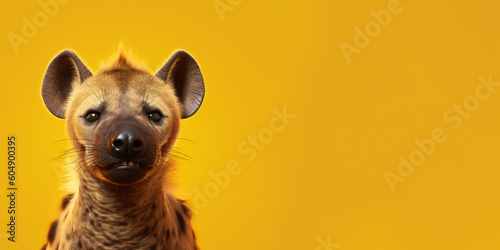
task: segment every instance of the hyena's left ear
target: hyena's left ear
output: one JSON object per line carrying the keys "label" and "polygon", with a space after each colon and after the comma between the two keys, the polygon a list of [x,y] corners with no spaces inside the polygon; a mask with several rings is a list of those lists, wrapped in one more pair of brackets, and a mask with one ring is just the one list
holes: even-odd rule
{"label": "hyena's left ear", "polygon": [[182,119],[192,116],[200,107],[204,97],[205,90],[203,78],[199,67],[195,60],[185,51],[177,51],[161,69],[156,74],[156,76],[167,83],[172,83],[181,104]]}
{"label": "hyena's left ear", "polygon": [[83,83],[88,77],[92,76],[92,74],[88,69],[81,61],[73,51],[65,50],[55,57],[48,67],[43,80],[42,89],[42,95],[45,105],[54,116],[64,119],[66,110],[66,103],[74,85]]}

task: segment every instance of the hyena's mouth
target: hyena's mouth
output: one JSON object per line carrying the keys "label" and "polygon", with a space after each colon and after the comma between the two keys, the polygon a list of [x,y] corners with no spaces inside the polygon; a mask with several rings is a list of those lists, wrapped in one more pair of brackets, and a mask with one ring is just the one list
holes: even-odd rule
{"label": "hyena's mouth", "polygon": [[115,168],[113,167],[126,166],[132,166],[139,167],[141,166],[137,163],[135,163],[132,161],[126,162],[128,161],[123,161],[122,163],[116,164],[112,167]]}
{"label": "hyena's mouth", "polygon": [[139,181],[145,177],[148,171],[152,169],[152,166],[145,166],[135,162],[131,161],[124,161],[120,163],[113,164],[103,167],[98,166],[99,171],[103,177],[112,182],[116,184],[127,185],[135,183]]}

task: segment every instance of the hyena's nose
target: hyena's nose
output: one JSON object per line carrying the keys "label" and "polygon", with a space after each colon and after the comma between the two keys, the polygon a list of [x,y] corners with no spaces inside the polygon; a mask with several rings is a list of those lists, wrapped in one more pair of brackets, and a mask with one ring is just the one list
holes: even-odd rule
{"label": "hyena's nose", "polygon": [[109,137],[108,142],[108,150],[110,154],[116,157],[126,160],[132,160],[135,158],[143,156],[146,152],[147,144],[141,132],[132,126],[128,125],[124,125],[117,130],[114,135]]}

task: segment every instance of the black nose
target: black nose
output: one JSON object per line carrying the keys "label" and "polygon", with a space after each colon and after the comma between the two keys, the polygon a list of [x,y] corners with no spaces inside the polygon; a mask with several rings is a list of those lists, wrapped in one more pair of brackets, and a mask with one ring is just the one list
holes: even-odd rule
{"label": "black nose", "polygon": [[108,139],[107,147],[110,154],[116,157],[120,158],[124,160],[132,160],[135,158],[143,156],[146,152],[147,144],[142,134],[139,130],[129,125],[124,125],[117,129],[117,131],[111,136]]}

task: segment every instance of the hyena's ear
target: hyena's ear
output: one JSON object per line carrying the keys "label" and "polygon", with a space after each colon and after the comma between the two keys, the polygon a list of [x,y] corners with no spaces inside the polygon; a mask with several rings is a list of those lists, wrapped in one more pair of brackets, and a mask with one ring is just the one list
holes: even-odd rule
{"label": "hyena's ear", "polygon": [[65,50],[55,57],[48,67],[43,80],[42,89],[42,95],[45,105],[54,116],[61,118],[65,118],[66,103],[73,87],[73,85],[82,83],[89,77],[93,75],[81,61],[73,51]]}
{"label": "hyena's ear", "polygon": [[199,67],[195,60],[185,51],[177,51],[161,69],[156,74],[157,77],[171,85],[172,83],[181,104],[182,118],[186,118],[191,116],[199,109],[204,97],[205,90],[203,78]]}

